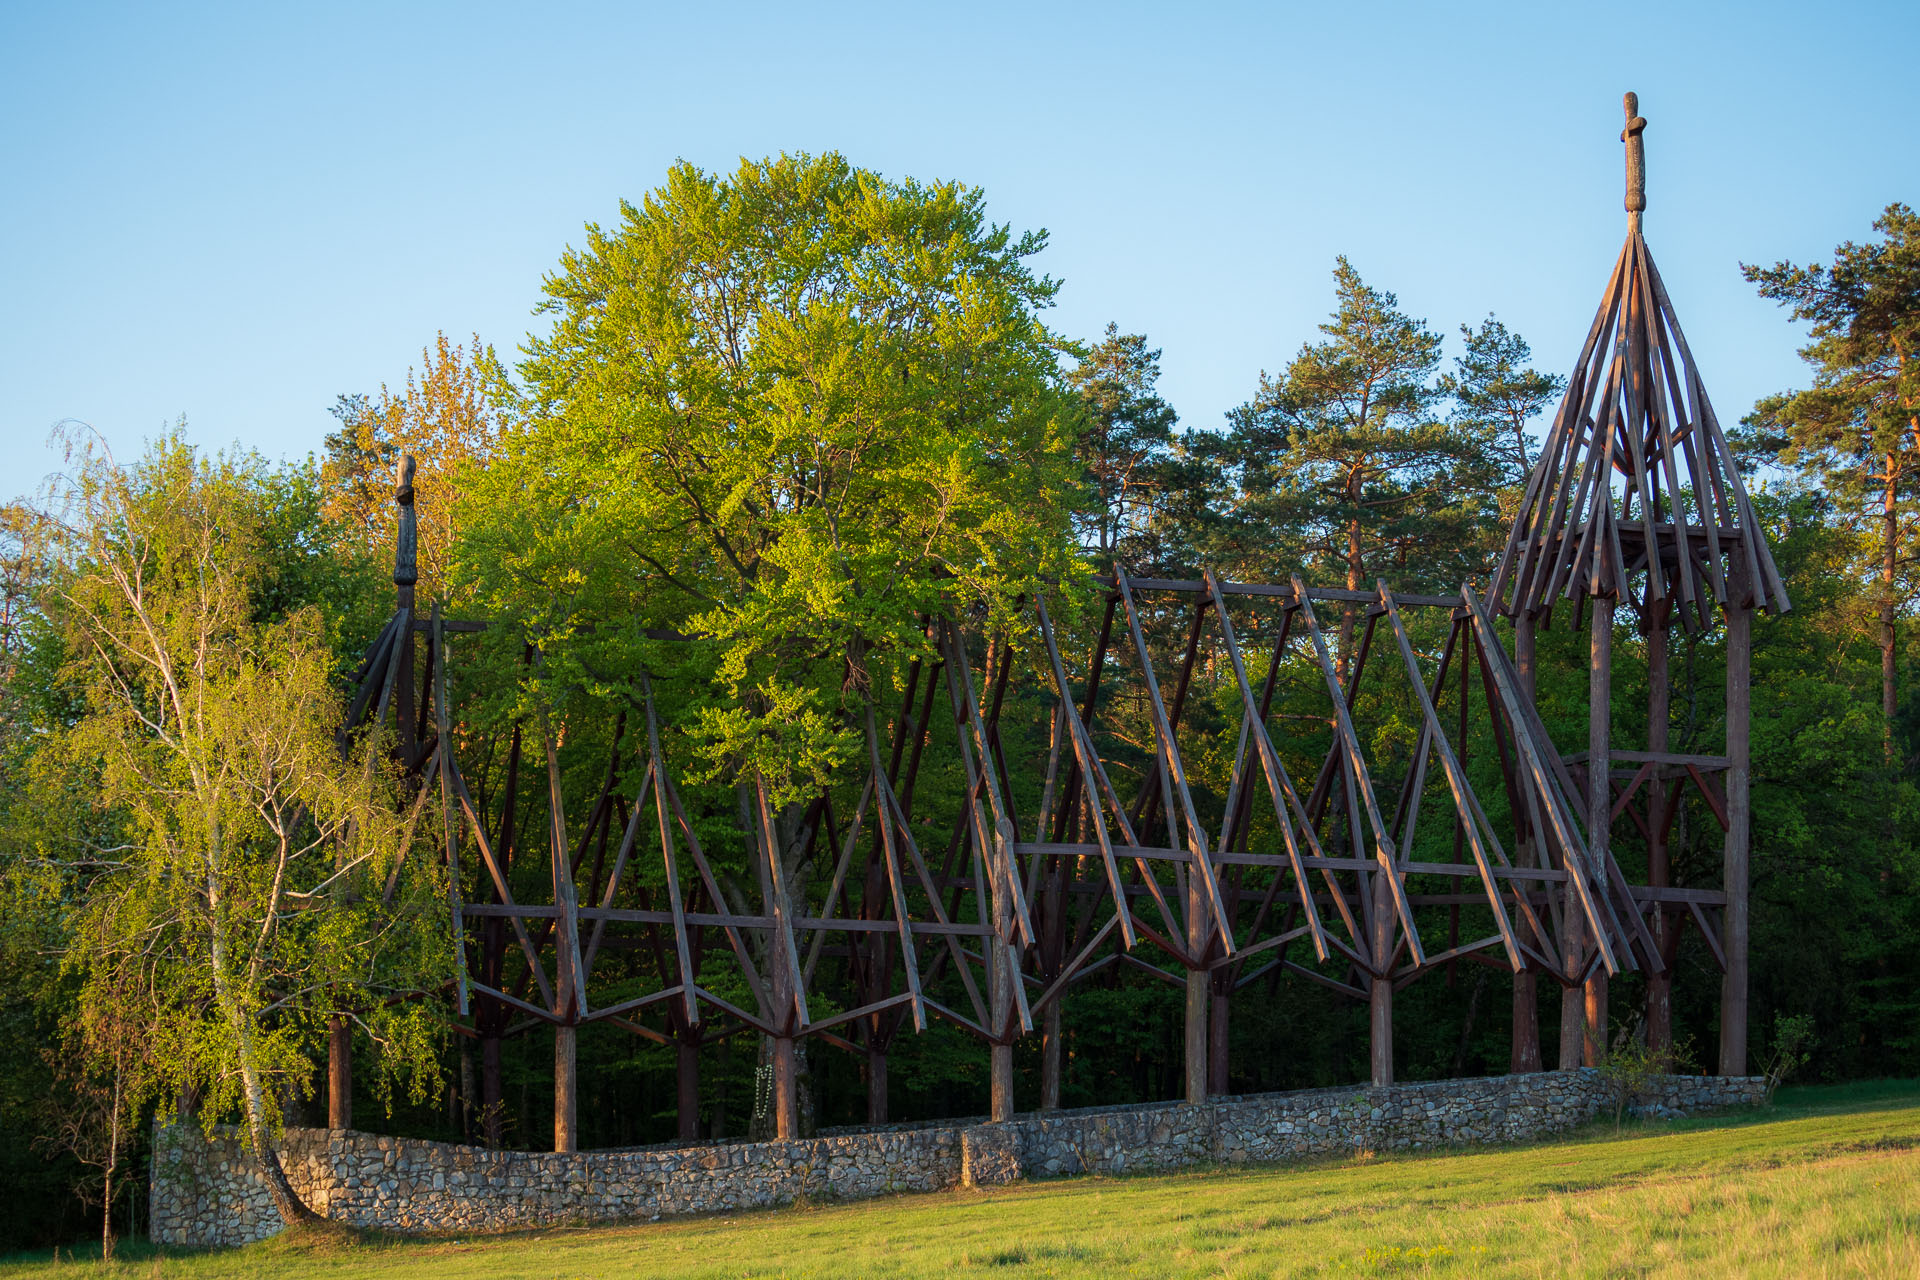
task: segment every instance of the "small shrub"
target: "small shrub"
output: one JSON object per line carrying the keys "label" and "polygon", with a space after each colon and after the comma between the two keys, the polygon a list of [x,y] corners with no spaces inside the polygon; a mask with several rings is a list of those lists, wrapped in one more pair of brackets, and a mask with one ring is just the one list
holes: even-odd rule
{"label": "small shrub", "polygon": [[1675,1070],[1676,1054],[1673,1048],[1649,1048],[1642,1037],[1623,1034],[1598,1062],[1597,1069],[1613,1100],[1616,1131],[1623,1127],[1625,1117],[1630,1106],[1651,1096],[1658,1081]]}
{"label": "small shrub", "polygon": [[1810,1058],[1810,1050],[1816,1037],[1813,1015],[1804,1014],[1780,1014],[1776,1018],[1770,1056],[1764,1069],[1765,1083],[1764,1100],[1770,1104],[1779,1085],[1790,1076],[1806,1065]]}

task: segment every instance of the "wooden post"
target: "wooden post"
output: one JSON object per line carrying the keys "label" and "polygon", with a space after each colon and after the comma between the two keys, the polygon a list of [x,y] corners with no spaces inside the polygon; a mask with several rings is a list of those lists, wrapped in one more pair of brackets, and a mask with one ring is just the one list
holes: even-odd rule
{"label": "wooden post", "polygon": [[1208,1063],[1210,1006],[1212,1001],[1210,974],[1204,965],[1210,928],[1210,917],[1199,874],[1187,876],[1187,947],[1193,963],[1186,969],[1185,982],[1184,1052],[1185,1100],[1189,1105],[1198,1105],[1206,1101],[1209,1081]]}
{"label": "wooden post", "polygon": [[[1514,975],[1512,994],[1512,1030],[1510,1070],[1515,1073],[1539,1072],[1542,1068],[1538,1004],[1538,975],[1530,967]],[[1523,612],[1515,617],[1515,661],[1523,697],[1531,704],[1535,694],[1536,619],[1532,614]],[[1518,864],[1524,867],[1536,865],[1535,834],[1528,829],[1516,849]],[[1538,943],[1524,922],[1517,922],[1529,942]]]}
{"label": "wooden post", "polygon": [[1726,964],[1722,987],[1719,1068],[1721,1075],[1736,1076],[1747,1074],[1748,953],[1749,927],[1750,755],[1749,730],[1752,608],[1744,576],[1727,609],[1727,643],[1726,752],[1730,762],[1726,778],[1728,828],[1725,840],[1724,887],[1727,898],[1722,933]]}
{"label": "wooden post", "polygon": [[400,650],[394,700],[397,740],[403,766],[410,769],[417,757],[414,652],[412,616],[415,604],[415,585],[417,581],[417,537],[413,482],[416,461],[411,454],[403,454],[400,463],[400,477],[395,496],[399,510],[393,578],[401,617],[406,623],[397,639]]}
{"label": "wooden post", "polygon": [[[1670,692],[1669,666],[1670,652],[1669,615],[1660,615],[1647,634],[1648,666],[1648,751],[1664,753],[1669,746]],[[1667,846],[1667,779],[1657,775],[1650,790],[1648,821],[1649,884],[1657,889],[1671,886],[1670,856]],[[1672,1044],[1671,1015],[1671,970],[1647,973],[1646,1042],[1650,1050],[1666,1049]],[[1670,921],[1664,905],[1656,905],[1651,930],[1662,957],[1667,957]]]}
{"label": "wooden post", "polygon": [[333,1017],[328,1022],[328,1127],[337,1131],[352,1128],[351,1051],[350,1025],[344,1017]]}
{"label": "wooden post", "polygon": [[483,1035],[481,1039],[481,1068],[482,1132],[485,1145],[495,1150],[501,1146],[503,1134],[503,1102],[501,1056],[502,1039],[496,1035]]}
{"label": "wooden post", "polygon": [[676,1074],[677,1136],[679,1141],[686,1143],[697,1141],[699,1137],[699,1045],[684,1036],[676,1039]]}
{"label": "wooden post", "polygon": [[1041,1072],[1039,1110],[1054,1110],[1060,1108],[1064,1054],[1062,1040],[1062,1001],[1057,998],[1047,1004],[1042,1015]]}
{"label": "wooden post", "polygon": [[1394,946],[1395,912],[1386,870],[1376,867],[1370,874],[1372,911],[1372,961],[1378,972],[1369,980],[1371,1082],[1376,1088],[1393,1084],[1393,984],[1390,969]]}
{"label": "wooden post", "polygon": [[559,1154],[578,1151],[578,1107],[576,1061],[576,1027],[558,1024],[555,1029],[554,1114],[553,1150]]}
{"label": "wooden post", "polygon": [[[1013,970],[1007,945],[996,936],[987,939],[987,949],[991,957],[989,972],[989,1001],[991,1025],[996,1038],[990,1045],[990,1119],[995,1122],[1010,1121],[1014,1115],[1014,1073],[1011,1037],[1017,1024],[1013,1010],[1013,999],[1010,982],[1019,980]],[[995,894],[994,913],[1004,928],[1007,912],[1002,894]],[[983,861],[976,859],[975,869],[983,868]]]}
{"label": "wooden post", "polygon": [[[1611,784],[1610,702],[1611,696],[1611,649],[1615,605],[1611,597],[1601,596],[1591,599],[1589,760],[1588,767],[1588,870],[1600,881],[1610,844],[1612,795]],[[1603,967],[1596,966],[1585,982],[1583,1009],[1584,1041],[1580,1060],[1587,1066],[1597,1066],[1607,1047],[1608,975]]]}
{"label": "wooden post", "polygon": [[1208,1065],[1209,1069],[1209,1096],[1224,1097],[1230,1093],[1228,1070],[1229,1066],[1228,1035],[1229,988],[1217,972],[1214,976],[1210,998],[1212,1005],[1209,1023]]}
{"label": "wooden post", "polygon": [[790,1035],[772,1037],[772,1074],[771,1087],[776,1139],[790,1140],[800,1137],[797,1110],[797,1078],[795,1058],[795,1041]]}
{"label": "wooden post", "polygon": [[1013,1050],[1011,1044],[995,1043],[991,1046],[991,1121],[1003,1122],[1012,1120],[1015,1115]]}
{"label": "wooden post", "polygon": [[870,1041],[867,1050],[866,1066],[867,1078],[867,1119],[869,1124],[879,1125],[888,1123],[888,1053]]}

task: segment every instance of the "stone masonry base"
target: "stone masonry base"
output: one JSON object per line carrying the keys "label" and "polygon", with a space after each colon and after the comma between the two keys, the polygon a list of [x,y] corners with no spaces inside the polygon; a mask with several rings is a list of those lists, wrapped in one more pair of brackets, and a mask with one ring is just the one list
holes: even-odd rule
{"label": "stone masonry base", "polygon": [[[1229,1097],[1197,1106],[1178,1104],[1028,1114],[998,1125],[964,1121],[838,1133],[800,1140],[565,1154],[503,1151],[346,1131],[288,1130],[280,1155],[291,1183],[317,1212],[353,1225],[410,1233],[477,1232],[573,1223],[599,1223],[790,1204],[798,1199],[852,1199],[965,1185],[999,1185],[1024,1177],[1162,1170],[1202,1163],[1278,1162],[1316,1156],[1525,1141],[1572,1128],[1612,1106],[1608,1088],[1593,1070]],[[241,1136],[222,1128],[209,1140],[195,1124],[174,1124],[157,1132],[151,1184],[151,1232],[156,1244],[227,1247],[265,1238],[283,1229]],[[1669,1076],[1634,1107],[1641,1114],[1674,1115],[1756,1103],[1763,1097],[1763,1078]]]}

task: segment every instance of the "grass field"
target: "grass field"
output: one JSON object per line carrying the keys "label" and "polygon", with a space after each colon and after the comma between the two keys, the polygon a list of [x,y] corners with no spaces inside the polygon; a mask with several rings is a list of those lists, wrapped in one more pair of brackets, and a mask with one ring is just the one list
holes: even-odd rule
{"label": "grass field", "polygon": [[226,1253],[160,1253],[131,1241],[114,1267],[41,1255],[0,1260],[0,1278],[86,1275],[228,1277],[546,1278],[551,1277],[959,1277],[1586,1276],[1920,1277],[1920,1082],[1787,1090],[1769,1112],[1631,1127],[1617,1136],[1609,1124],[1556,1143],[1450,1154],[1350,1160],[1307,1167],[1216,1169],[1165,1176],[1087,1178],[652,1224],[423,1241],[278,1241]]}

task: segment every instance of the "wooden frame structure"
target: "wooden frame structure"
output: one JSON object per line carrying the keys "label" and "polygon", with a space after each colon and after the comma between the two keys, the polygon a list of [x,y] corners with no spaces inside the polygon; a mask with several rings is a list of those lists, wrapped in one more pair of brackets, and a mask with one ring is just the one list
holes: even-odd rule
{"label": "wooden frame structure", "polygon": [[[1640,231],[1639,121],[1629,94],[1629,234],[1490,584],[1445,596],[1262,583],[1111,576],[1095,591],[1092,651],[1075,670],[1047,597],[1030,599],[1021,635],[982,637],[934,616],[896,714],[859,707],[863,763],[850,785],[782,818],[758,777],[739,781],[749,855],[732,882],[707,853],[673,772],[651,686],[638,695],[644,727],[627,746],[623,720],[597,797],[571,831],[553,729],[543,721],[512,727],[502,813],[486,813],[464,777],[447,685],[455,636],[486,624],[414,617],[410,458],[398,493],[397,611],[362,663],[349,722],[396,718],[396,751],[441,800],[453,939],[453,1016],[497,1071],[500,1040],[539,1025],[555,1027],[555,1149],[576,1145],[575,1029],[599,1021],[678,1048],[681,1137],[695,1138],[701,1045],[747,1030],[770,1044],[774,1132],[798,1133],[793,1046],[807,1037],[864,1058],[871,1122],[886,1120],[886,1050],[901,1028],[943,1018],[987,1044],[994,1119],[1013,1114],[1013,1044],[1037,1030],[1042,1041],[1041,1106],[1059,1105],[1061,1003],[1076,984],[1115,964],[1139,968],[1185,990],[1185,1097],[1225,1093],[1229,1000],[1252,983],[1290,973],[1368,1004],[1373,1084],[1393,1081],[1393,995],[1420,977],[1462,962],[1490,963],[1515,977],[1514,1070],[1541,1068],[1535,987],[1542,974],[1564,988],[1560,1067],[1594,1061],[1606,1030],[1608,976],[1635,968],[1648,975],[1650,1040],[1669,1040],[1668,991],[1680,924],[1692,921],[1724,969],[1721,1071],[1744,1072],[1747,823],[1746,696],[1751,610],[1789,607],[1765,540]],[[1665,749],[1667,628],[1711,626],[1717,604],[1728,620],[1728,751],[1718,758]],[[1591,732],[1587,753],[1562,754],[1533,706],[1535,635],[1562,600],[1591,617]],[[1635,609],[1649,638],[1651,738],[1645,750],[1618,750],[1609,737],[1614,606]],[[1680,786],[1698,788],[1727,832],[1725,883],[1719,889],[1675,887],[1664,853]],[[1230,772],[1210,788],[1191,777],[1190,711],[1200,671],[1237,721]],[[546,770],[549,818],[539,893],[511,855],[524,746]],[[617,945],[650,954],[658,981],[640,994],[596,989],[596,966]],[[1103,734],[1103,693],[1124,682],[1151,733],[1130,751]],[[1051,707],[1044,763],[1008,753],[1009,708]],[[930,746],[964,782],[953,811],[933,815],[915,795]],[[1632,884],[1614,857],[1610,831],[1625,813],[1647,838],[1649,882]],[[1381,749],[1364,719],[1382,706],[1403,710],[1418,730],[1405,756]],[[1351,614],[1354,645],[1338,655],[1321,609]],[[1185,638],[1171,672],[1158,672],[1150,635]],[[343,1027],[331,1058],[331,1098],[348,1099]],[[1280,685],[1307,714],[1275,719]],[[936,816],[950,835],[943,853],[924,841]],[[639,858],[661,863],[640,885]]]}
{"label": "wooden frame structure", "polygon": [[[1584,797],[1595,856],[1606,848],[1614,821],[1628,811],[1649,845],[1649,884],[1664,890],[1672,878],[1667,843],[1681,788],[1691,782],[1706,799],[1726,835],[1723,892],[1718,899],[1689,901],[1688,908],[1724,969],[1718,1065],[1726,1075],[1745,1072],[1750,809],[1749,718],[1752,612],[1791,608],[1768,544],[1642,231],[1645,197],[1644,129],[1635,93],[1624,98],[1628,232],[1525,494],[1487,596],[1514,621],[1519,666],[1531,678],[1535,634],[1563,599],[1590,619],[1590,725],[1587,751],[1568,760],[1585,766]],[[1713,627],[1717,608],[1726,622],[1726,746],[1724,756],[1683,755],[1668,751],[1670,631],[1675,622],[1693,632]],[[1626,603],[1648,643],[1648,742],[1643,750],[1620,750],[1612,742],[1610,716],[1615,610]],[[1604,1048],[1608,1011],[1607,979],[1597,972],[1579,992],[1567,989],[1561,1024],[1561,1062],[1595,1061]],[[1671,1044],[1670,980],[1663,964],[1650,977],[1647,1037],[1656,1046]],[[1539,1062],[1537,1023],[1526,992],[1515,993],[1515,1068]],[[1670,963],[1683,919],[1665,902],[1649,907],[1652,930]],[[1724,920],[1717,939],[1702,907],[1718,907]],[[1649,793],[1644,817],[1628,807],[1643,786]],[[1724,800],[1708,777],[1724,774]],[[1569,959],[1587,945],[1574,937]]]}

